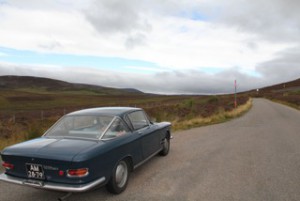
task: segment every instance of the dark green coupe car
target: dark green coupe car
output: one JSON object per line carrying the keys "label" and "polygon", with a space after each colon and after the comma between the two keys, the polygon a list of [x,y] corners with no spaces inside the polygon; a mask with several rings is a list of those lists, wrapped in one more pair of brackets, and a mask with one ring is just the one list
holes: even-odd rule
{"label": "dark green coupe car", "polygon": [[169,153],[171,134],[171,125],[169,122],[155,123],[151,122],[146,113],[141,108],[121,107],[104,107],[77,111],[64,116],[47,131],[42,137],[11,146],[4,149],[1,153],[3,164],[5,171],[0,177],[2,181],[44,189],[71,192],[83,192],[98,186],[106,186],[109,191],[116,194],[120,193],[126,189],[130,172],[152,157],[158,154],[165,156]]}

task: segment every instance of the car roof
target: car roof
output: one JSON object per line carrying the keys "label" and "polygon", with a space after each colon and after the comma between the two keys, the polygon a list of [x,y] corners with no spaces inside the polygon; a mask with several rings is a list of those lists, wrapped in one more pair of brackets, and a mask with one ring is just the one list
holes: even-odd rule
{"label": "car roof", "polygon": [[124,116],[122,115],[135,111],[143,110],[141,108],[129,107],[99,107],[97,108],[92,108],[80,110],[67,114],[68,115],[97,115],[114,116]]}

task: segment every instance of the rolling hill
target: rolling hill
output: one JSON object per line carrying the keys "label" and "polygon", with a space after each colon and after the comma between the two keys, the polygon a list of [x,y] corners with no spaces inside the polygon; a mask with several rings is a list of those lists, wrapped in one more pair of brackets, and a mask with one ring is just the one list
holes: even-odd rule
{"label": "rolling hill", "polygon": [[245,92],[247,94],[254,97],[262,97],[278,102],[288,105],[297,109],[300,109],[300,79],[296,79],[298,80],[295,80],[278,84],[261,88],[259,91],[253,90],[249,92]]}
{"label": "rolling hill", "polygon": [[285,92],[300,91],[300,79],[296,79],[298,80],[295,80],[287,82],[274,85],[266,87],[260,89],[261,92],[269,92],[267,93],[274,92],[272,93],[281,92]]}
{"label": "rolling hill", "polygon": [[101,95],[109,95],[134,94],[144,94],[140,91],[135,89],[119,89],[93,85],[84,84],[70,83],[58,80],[46,78],[27,76],[0,76],[0,90],[14,90],[26,92],[45,93],[55,93],[59,92],[62,93],[64,92],[69,94],[74,93],[78,94],[80,92]]}

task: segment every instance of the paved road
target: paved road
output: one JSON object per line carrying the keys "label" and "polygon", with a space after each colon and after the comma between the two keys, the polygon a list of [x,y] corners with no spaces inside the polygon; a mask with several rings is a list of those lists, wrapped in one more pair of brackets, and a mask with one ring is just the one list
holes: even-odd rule
{"label": "paved road", "polygon": [[[232,201],[236,200],[247,201],[267,201],[300,200],[300,112],[290,108],[262,99],[256,99],[250,112],[238,119],[222,124],[198,128],[186,131],[175,133],[170,154],[166,157],[155,157],[132,173],[127,190],[120,195],[116,196],[107,193],[103,187],[87,193],[73,195],[68,200],[72,201],[115,200],[196,200],[215,201],[224,200]],[[62,193],[39,190],[7,184],[0,182],[0,201],[23,200],[56,200]]]}

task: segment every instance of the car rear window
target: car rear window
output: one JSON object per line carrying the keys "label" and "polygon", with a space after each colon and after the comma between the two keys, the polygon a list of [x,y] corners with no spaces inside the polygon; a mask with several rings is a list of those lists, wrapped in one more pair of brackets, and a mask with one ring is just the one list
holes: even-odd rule
{"label": "car rear window", "polygon": [[99,139],[108,129],[115,117],[111,116],[106,116],[84,115],[73,115],[71,116],[65,116],[61,119],[51,128],[46,132],[45,136],[52,137],[56,136],[57,137],[67,137],[84,138]]}

